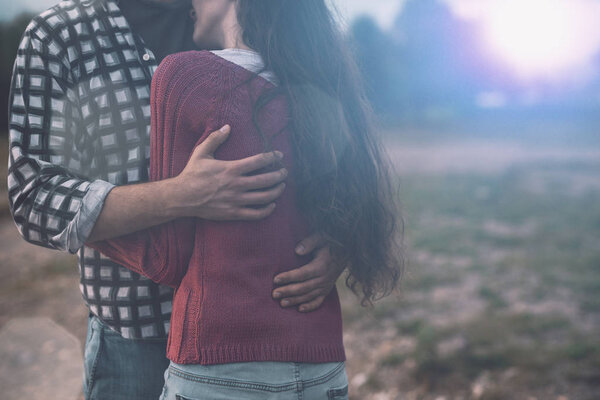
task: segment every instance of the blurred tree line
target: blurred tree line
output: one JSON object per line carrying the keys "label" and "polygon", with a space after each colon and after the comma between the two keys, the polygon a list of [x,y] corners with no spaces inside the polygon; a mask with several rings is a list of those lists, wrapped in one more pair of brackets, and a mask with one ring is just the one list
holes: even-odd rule
{"label": "blurred tree line", "polygon": [[[532,91],[517,80],[498,62],[488,57],[480,27],[473,22],[457,18],[445,3],[438,0],[407,0],[402,12],[398,15],[391,29],[383,31],[371,17],[359,17],[351,25],[349,34],[360,66],[367,81],[368,92],[374,107],[385,123],[392,125],[421,125],[430,123],[472,119],[483,116],[489,120],[498,121],[525,117],[558,118],[577,119],[588,122],[593,114],[597,121],[600,115],[598,108],[600,88],[600,79],[596,79],[585,86],[574,91],[543,87],[534,88],[541,102],[524,106],[522,102],[509,102],[500,109],[481,109],[476,102],[477,96],[484,92],[501,92],[507,99],[516,98]],[[21,15],[12,21],[0,24],[0,102],[3,110],[7,110],[7,102],[12,66],[19,40],[32,15]],[[7,130],[7,113],[3,111],[0,115],[0,135]],[[600,71],[600,53],[596,61]]]}
{"label": "blurred tree line", "polygon": [[474,27],[455,19],[447,7],[435,0],[416,0],[408,1],[402,13],[397,17],[393,27],[389,32],[382,31],[373,19],[365,16],[359,18],[351,25],[351,33],[355,44],[357,57],[368,85],[370,98],[377,111],[389,119],[421,119],[451,113],[453,109],[465,107],[470,101],[469,92],[475,91],[477,70],[468,62],[475,60],[472,53],[476,47],[473,38]]}
{"label": "blurred tree line", "polygon": [[[350,26],[355,45],[357,58],[368,83],[370,99],[379,113],[388,123],[396,125],[412,125],[482,118],[492,123],[499,121],[531,119],[562,119],[570,123],[574,121],[588,123],[592,120],[599,121],[600,109],[600,76],[580,87],[569,87],[566,83],[525,82],[516,77],[512,71],[500,61],[492,58],[483,37],[482,28],[475,22],[456,17],[446,3],[436,0],[408,0],[389,31],[384,31],[369,17],[360,17]],[[506,103],[496,107],[483,108],[477,98],[486,93],[500,94]],[[600,53],[594,62],[596,72],[600,70]],[[535,97],[535,101],[528,102],[527,97]]]}

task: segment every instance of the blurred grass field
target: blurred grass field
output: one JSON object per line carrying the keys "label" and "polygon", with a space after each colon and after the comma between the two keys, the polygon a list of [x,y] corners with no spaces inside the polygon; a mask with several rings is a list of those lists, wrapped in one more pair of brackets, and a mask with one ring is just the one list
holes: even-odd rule
{"label": "blurred grass field", "polygon": [[[478,159],[485,164],[486,154],[473,154],[470,159],[455,159],[444,167],[443,152],[432,151],[421,163],[439,163],[440,167],[422,174],[400,171],[401,189],[406,221],[406,238],[409,261],[400,297],[386,298],[371,311],[358,308],[345,297],[346,344],[351,353],[352,391],[355,399],[599,399],[600,389],[600,157],[568,148],[542,152],[553,156],[539,158],[535,146],[530,147],[532,162],[515,157],[514,147],[496,142],[492,156],[506,159],[502,168],[489,172],[486,164],[477,168],[472,161]],[[461,163],[470,165],[470,169],[462,168]],[[564,153],[574,157],[560,157]]]}
{"label": "blurred grass field", "polygon": [[[393,139],[387,145],[398,167],[406,229],[407,265],[400,295],[392,295],[377,303],[374,309],[361,308],[356,298],[339,284],[343,308],[351,399],[392,399],[455,400],[461,399],[588,400],[599,399],[600,386],[600,155],[593,148],[560,146],[545,149],[511,143],[418,143]],[[2,268],[0,284],[0,326],[10,318],[33,315],[49,316],[83,341],[86,311],[79,294],[77,270],[74,257],[30,245],[20,239],[4,205],[2,215]],[[2,142],[3,169],[6,165],[6,143]]]}

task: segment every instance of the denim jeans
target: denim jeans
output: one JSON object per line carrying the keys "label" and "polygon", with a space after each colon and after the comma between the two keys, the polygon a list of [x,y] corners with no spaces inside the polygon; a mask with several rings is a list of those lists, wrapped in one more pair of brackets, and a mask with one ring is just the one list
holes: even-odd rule
{"label": "denim jeans", "polygon": [[112,330],[94,316],[90,316],[88,322],[88,330],[86,340],[84,356],[84,394],[86,400],[157,400],[161,393],[164,382],[164,374],[169,364],[166,354],[166,340],[137,340],[125,339],[118,333]]}
{"label": "denim jeans", "polygon": [[348,399],[348,382],[344,362],[325,363],[259,362],[235,363],[203,366],[198,364],[188,365],[183,365],[171,363],[165,374],[165,385],[160,400],[229,400],[233,399],[254,400],[266,400],[270,399],[285,400],[328,400]]}

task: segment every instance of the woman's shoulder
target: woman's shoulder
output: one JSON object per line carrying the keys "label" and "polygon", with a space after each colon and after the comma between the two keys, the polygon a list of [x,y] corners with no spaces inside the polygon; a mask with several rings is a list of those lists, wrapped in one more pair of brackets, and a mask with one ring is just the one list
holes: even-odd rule
{"label": "woman's shoulder", "polygon": [[182,74],[188,74],[196,70],[206,70],[214,68],[215,61],[215,57],[210,51],[188,51],[171,54],[165,57],[156,70],[155,74],[164,75],[168,76]]}
{"label": "woman's shoulder", "polygon": [[205,50],[193,50],[189,51],[179,52],[167,55],[160,64],[169,64],[176,65],[190,61],[201,62],[205,61],[209,61],[214,58],[214,54],[212,52]]}
{"label": "woman's shoulder", "polygon": [[176,53],[166,56],[156,70],[154,74],[153,81],[157,81],[168,86],[170,82],[178,81],[187,84],[201,83],[208,86],[216,85],[220,86],[225,82],[231,82],[231,75],[233,72],[233,66],[225,60],[209,51],[195,51],[189,51]]}
{"label": "woman's shoulder", "polygon": [[178,98],[185,95],[190,89],[201,87],[200,91],[195,91],[197,97],[201,96],[202,98],[207,100],[215,96],[222,88],[226,81],[225,76],[228,75],[223,69],[218,57],[208,51],[188,51],[186,52],[174,53],[164,58],[154,73],[152,80],[153,97],[164,99],[166,96],[170,98]]}

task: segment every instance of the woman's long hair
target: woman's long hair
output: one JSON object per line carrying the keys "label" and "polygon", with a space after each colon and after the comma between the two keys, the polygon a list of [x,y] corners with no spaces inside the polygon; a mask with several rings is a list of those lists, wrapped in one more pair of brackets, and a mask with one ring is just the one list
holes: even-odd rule
{"label": "woman's long hair", "polygon": [[371,109],[367,101],[358,69],[331,11],[323,0],[237,0],[237,12],[245,43],[262,55],[266,70],[273,71],[279,82],[278,87],[260,99],[255,107],[255,114],[271,99],[282,94],[287,97],[290,111],[299,207],[315,230],[324,234],[336,261],[348,267],[347,286],[356,294],[362,293],[362,304],[367,304],[390,293],[396,286],[403,270],[403,256],[401,250],[402,221],[399,216],[388,161],[375,134]]}

